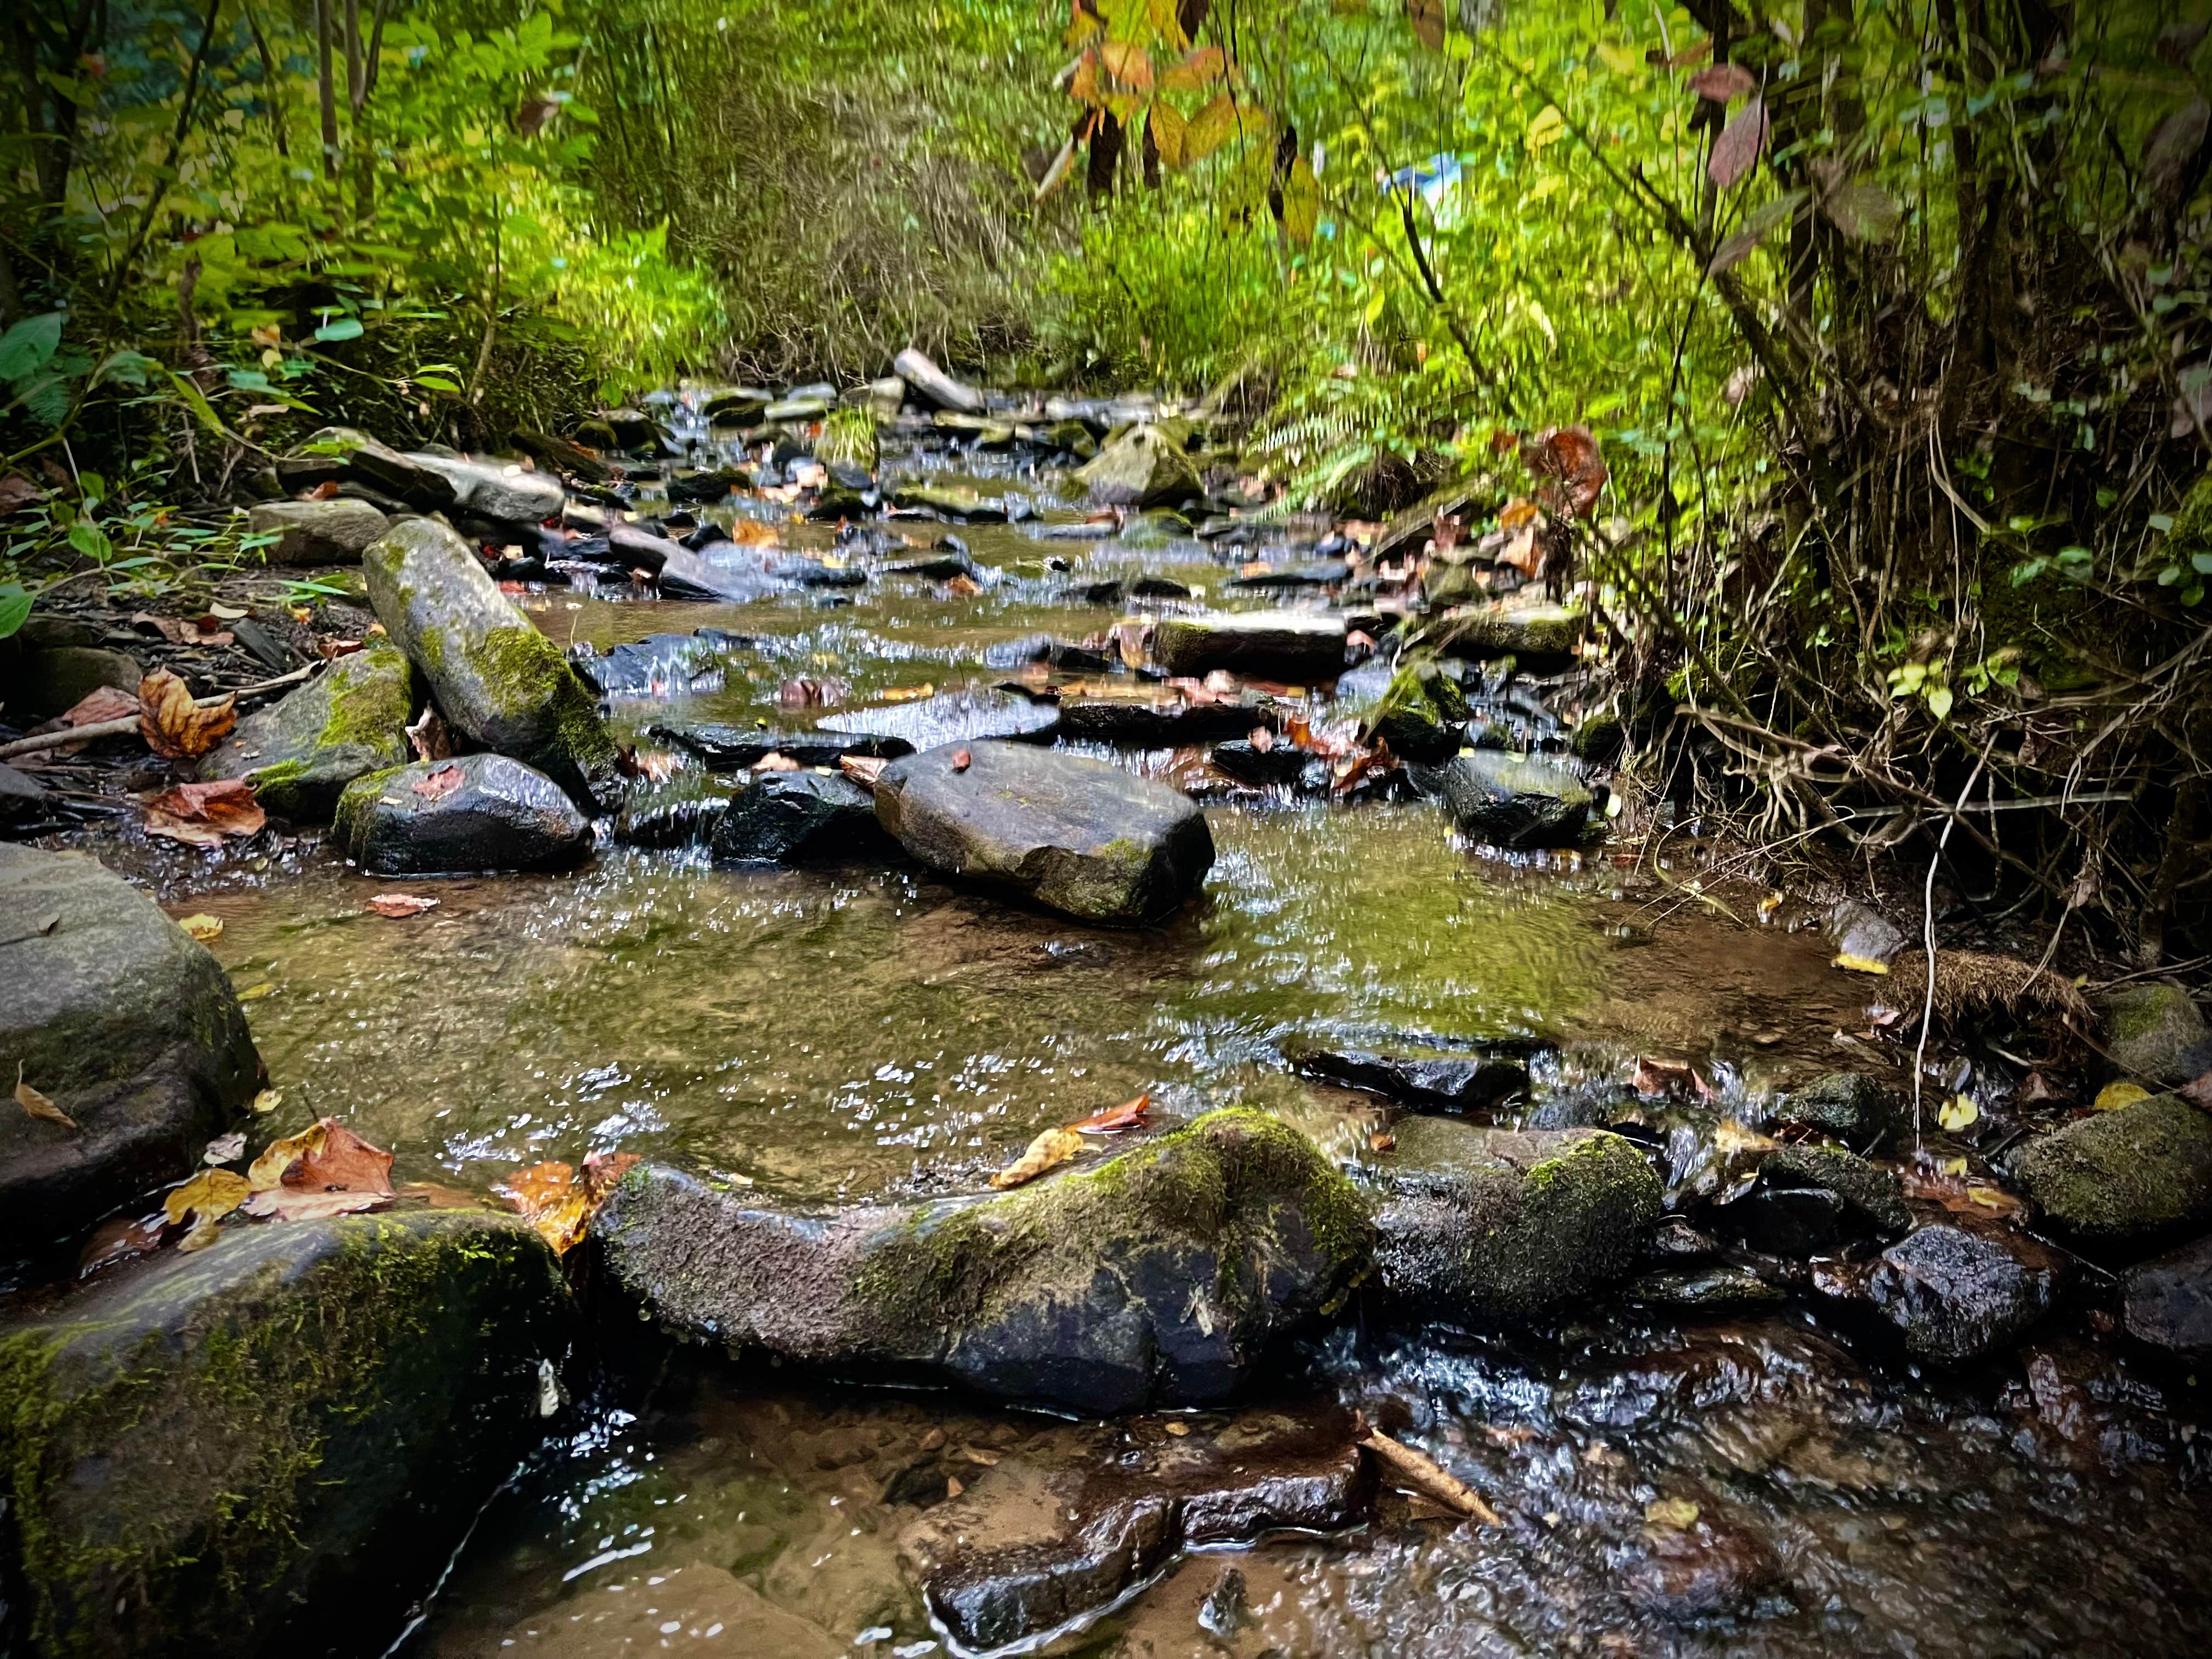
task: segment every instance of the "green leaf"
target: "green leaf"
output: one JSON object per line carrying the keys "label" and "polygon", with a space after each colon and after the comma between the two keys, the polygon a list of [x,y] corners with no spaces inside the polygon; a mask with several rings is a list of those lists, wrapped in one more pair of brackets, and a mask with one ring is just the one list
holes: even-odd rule
{"label": "green leaf", "polygon": [[21,319],[0,336],[0,380],[16,381],[46,366],[59,346],[64,314],[57,311]]}
{"label": "green leaf", "polygon": [[106,563],[112,556],[113,549],[110,538],[97,526],[88,520],[80,520],[70,526],[67,538],[70,545],[81,554],[96,562]]}
{"label": "green leaf", "polygon": [[93,377],[95,385],[115,384],[143,388],[149,384],[149,372],[159,372],[161,366],[155,360],[132,349],[124,349],[113,352],[100,364]]}
{"label": "green leaf", "polygon": [[28,617],[32,608],[32,595],[17,584],[0,587],[0,639],[4,639],[16,633]]}
{"label": "green leaf", "polygon": [[2191,567],[2200,574],[2212,574],[2212,552],[2197,552],[2191,556]]}
{"label": "green leaf", "polygon": [[1948,686],[1938,684],[1926,693],[1926,703],[1930,712],[1939,721],[1947,719],[1954,705],[1954,694]]}
{"label": "green leaf", "polygon": [[364,333],[362,323],[356,318],[343,317],[326,322],[315,331],[314,339],[328,343],[358,338]]}

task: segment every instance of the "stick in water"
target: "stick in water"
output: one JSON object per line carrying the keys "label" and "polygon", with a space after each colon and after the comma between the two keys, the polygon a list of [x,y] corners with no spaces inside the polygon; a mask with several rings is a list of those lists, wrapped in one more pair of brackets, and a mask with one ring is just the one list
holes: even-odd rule
{"label": "stick in water", "polygon": [[1430,1498],[1457,1513],[1474,1518],[1486,1525],[1503,1528],[1504,1521],[1478,1494],[1422,1453],[1395,1441],[1368,1424],[1363,1413],[1355,1413],[1355,1442],[1373,1453],[1395,1483]]}

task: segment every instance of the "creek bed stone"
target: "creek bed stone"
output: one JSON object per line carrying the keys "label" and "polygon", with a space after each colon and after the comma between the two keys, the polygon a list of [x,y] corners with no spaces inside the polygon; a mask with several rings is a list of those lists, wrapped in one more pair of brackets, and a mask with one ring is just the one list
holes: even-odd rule
{"label": "creek bed stone", "polygon": [[1332,684],[1343,671],[1346,625],[1341,617],[1278,610],[1274,611],[1209,613],[1202,616],[1164,617],[1155,625],[1152,647],[1162,668],[1173,677],[1200,678],[1216,670],[1299,684]]}
{"label": "creek bed stone", "polygon": [[415,696],[411,668],[404,654],[388,644],[378,643],[335,661],[321,676],[240,722],[230,738],[199,763],[202,779],[246,778],[253,783],[258,800],[269,810],[294,819],[317,821],[329,818],[344,787],[368,773],[404,764],[412,752],[405,728],[414,715]]}
{"label": "creek bed stone", "polygon": [[332,837],[363,868],[385,875],[424,875],[562,869],[583,861],[593,846],[592,824],[550,778],[500,754],[477,754],[441,762],[423,762],[368,775],[350,784],[338,799]]}

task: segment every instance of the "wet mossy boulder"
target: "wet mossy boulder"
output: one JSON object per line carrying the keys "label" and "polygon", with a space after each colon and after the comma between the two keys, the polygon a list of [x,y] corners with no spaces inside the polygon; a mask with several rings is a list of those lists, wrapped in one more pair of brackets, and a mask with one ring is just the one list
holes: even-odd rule
{"label": "wet mossy boulder", "polygon": [[1458,751],[1469,711],[1463,690],[1433,660],[1421,660],[1400,667],[1365,726],[1370,737],[1382,740],[1401,760],[1433,763],[1447,761]]}
{"label": "wet mossy boulder", "polygon": [[2028,1144],[2014,1162],[2014,1174],[2049,1225],[2077,1244],[2100,1255],[2136,1255],[2212,1224],[2212,1115],[2172,1095],[2159,1095],[2074,1121]]}
{"label": "wet mossy boulder", "polygon": [[960,1382],[987,1395],[1097,1414],[1229,1399],[1259,1379],[1279,1341],[1331,1316],[1371,1263],[1374,1232],[1358,1194],[1303,1133],[1264,1113],[1222,1109],[1091,1167],[1073,1167],[998,1195],[806,1215],[758,1207],[752,1197],[666,1168],[639,1167],[626,1176],[593,1223],[616,1278],[668,1327],[690,1338],[826,1366],[841,1374],[903,1376]]}
{"label": "wet mossy boulder", "polygon": [[124,1203],[197,1167],[205,1142],[230,1127],[258,1088],[261,1064],[228,978],[215,959],[145,895],[87,855],[0,844],[0,1072],[46,1096],[72,1124],[35,1116],[10,1100],[0,1115],[0,1260],[20,1261]]}
{"label": "wet mossy boulder", "polygon": [[1171,506],[1204,493],[1197,468],[1179,435],[1158,424],[1139,424],[1113,437],[1073,475],[1088,489],[1090,500],[1097,504],[1146,507]]}
{"label": "wet mossy boulder", "polygon": [[2124,988],[2112,995],[2106,1005],[2110,1031],[2109,1054],[2124,1075],[2154,1086],[2179,1087],[2212,1068],[2212,1027],[2185,988],[2175,982],[2153,981]]}
{"label": "wet mossy boulder", "polygon": [[380,643],[336,660],[320,677],[241,721],[231,737],[199,764],[202,780],[245,778],[253,782],[260,804],[282,816],[304,821],[329,819],[344,787],[363,775],[406,763],[411,752],[405,729],[413,716],[415,702],[411,667],[404,654],[390,644]]}
{"label": "wet mossy boulder", "polygon": [[1162,668],[1172,677],[1200,678],[1216,670],[1300,685],[1332,683],[1344,672],[1346,626],[1342,617],[1297,611],[1225,612],[1164,618],[1155,626],[1152,648]]}
{"label": "wet mossy boulder", "polygon": [[421,672],[447,722],[469,742],[526,763],[550,777],[581,804],[597,810],[611,802],[618,780],[618,754],[588,691],[556,645],[507,600],[465,544],[442,525],[420,520],[403,521],[365,551],[363,565],[369,599],[390,636]]}
{"label": "wet mossy boulder", "polygon": [[388,531],[391,520],[380,509],[364,501],[341,497],[326,500],[283,501],[258,504],[249,513],[249,529],[256,534],[275,534],[278,538],[263,550],[270,565],[296,566],[357,564],[365,548]]}
{"label": "wet mossy boulder", "polygon": [[15,1581],[26,1588],[25,1627],[37,1651],[58,1656],[304,1651],[376,1654],[393,1640],[494,1488],[542,1438],[574,1336],[571,1302],[552,1253],[526,1224],[486,1213],[448,1211],[225,1227],[211,1247],[191,1255],[170,1252],[0,1334],[0,1445],[4,1447]]}
{"label": "wet mossy boulder", "polygon": [[1198,892],[1215,852],[1203,811],[1177,789],[1087,757],[1019,744],[979,741],[936,748],[893,762],[877,779],[874,809],[882,825],[916,860],[945,873],[980,882],[1083,921],[1124,926],[1165,919]]}
{"label": "wet mossy boulder", "polygon": [[1599,1129],[1516,1130],[1486,1128],[1445,1118],[1409,1117],[1395,1125],[1395,1148],[1362,1172],[1382,1195],[1376,1218],[1380,1280],[1385,1297],[1421,1318],[1457,1322],[1530,1316],[1617,1284],[1631,1273],[1661,1212],[1662,1184],[1638,1150],[1624,1138]]}
{"label": "wet mossy boulder", "polygon": [[1901,1182],[1894,1172],[1838,1149],[1798,1145],[1773,1151],[1761,1164],[1754,1188],[1717,1210],[1713,1221],[1753,1249],[1774,1256],[1804,1256],[1832,1249],[1864,1237],[1894,1237],[1909,1229],[1912,1218],[1902,1196]]}
{"label": "wet mossy boulder", "polygon": [[713,854],[717,861],[793,863],[884,856],[897,850],[878,821],[872,792],[842,775],[804,769],[797,772],[764,774],[731,797],[712,838]]}
{"label": "wet mossy boulder", "polygon": [[1514,605],[1503,607],[1468,606],[1449,611],[1432,626],[1437,648],[1447,655],[1477,660],[1511,656],[1522,668],[1534,672],[1553,672],[1569,665],[1587,630],[1588,618],[1582,613],[1553,605]]}
{"label": "wet mossy boulder", "polygon": [[1459,754],[1441,765],[1408,768],[1416,787],[1441,800],[1462,833],[1492,845],[1515,849],[1578,845],[1588,830],[1595,799],[1581,776],[1563,764],[1543,757],[1480,748]]}
{"label": "wet mossy boulder", "polygon": [[591,823],[550,778],[502,755],[477,754],[444,761],[418,763],[365,775],[349,786],[338,798],[331,837],[362,868],[384,875],[423,875],[567,869],[588,857],[594,839]]}
{"label": "wet mossy boulder", "polygon": [[1776,1121],[1818,1130],[1868,1150],[1878,1146],[1896,1127],[1899,1114],[1895,1092],[1875,1078],[1859,1073],[1838,1071],[1818,1075],[1802,1088],[1790,1091],[1774,1109]]}

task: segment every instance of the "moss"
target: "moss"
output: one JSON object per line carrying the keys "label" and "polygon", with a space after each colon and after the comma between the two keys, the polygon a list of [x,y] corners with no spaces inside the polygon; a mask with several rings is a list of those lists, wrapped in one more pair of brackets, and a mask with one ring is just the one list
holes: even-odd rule
{"label": "moss", "polygon": [[815,444],[815,457],[826,465],[841,462],[875,471],[879,458],[873,416],[866,408],[848,407],[832,410],[823,420],[821,433]]}
{"label": "moss", "polygon": [[558,645],[528,623],[487,630],[471,653],[471,662],[497,708],[511,714],[541,706],[551,722],[540,751],[569,761],[589,779],[611,775],[617,766],[617,752],[592,698],[577,678]]}
{"label": "moss", "polygon": [[372,647],[359,653],[362,666],[337,684],[332,693],[330,709],[317,741],[330,749],[356,746],[374,751],[391,751],[396,739],[401,757],[406,754],[404,730],[415,711],[410,669],[404,654],[388,645]]}
{"label": "moss", "polygon": [[2033,1142],[2019,1158],[2016,1175],[2050,1223],[2081,1243],[2094,1248],[2138,1249],[2212,1220],[2212,1117],[2175,1096],[2160,1095],[2073,1122]]}

